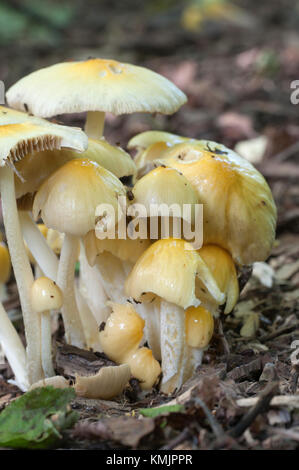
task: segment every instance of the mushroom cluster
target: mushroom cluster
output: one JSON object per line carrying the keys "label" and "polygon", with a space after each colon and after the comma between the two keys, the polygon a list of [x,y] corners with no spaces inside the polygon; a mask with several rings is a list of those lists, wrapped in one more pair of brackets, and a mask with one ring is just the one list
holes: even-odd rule
{"label": "mushroom cluster", "polygon": [[[159,131],[144,132],[131,139],[127,149],[136,151],[134,159],[122,149],[107,142],[103,136],[105,112],[121,115],[136,112],[172,114],[186,102],[186,96],[172,83],[160,75],[144,68],[105,59],[89,59],[81,62],[66,62],[36,71],[18,81],[7,92],[8,107],[0,107],[0,179],[3,216],[9,253],[1,246],[2,285],[7,281],[10,271],[6,264],[10,258],[20,296],[26,339],[26,350],[2,305],[0,303],[0,342],[15,374],[16,383],[24,390],[42,381],[53,380],[56,372],[53,359],[52,334],[57,326],[57,310],[61,311],[65,333],[65,341],[71,345],[103,352],[118,365],[90,377],[77,377],[76,391],[87,396],[106,398],[121,392],[131,375],[137,379],[144,391],[158,385],[163,393],[172,393],[194,374],[213,335],[215,317],[230,313],[238,300],[239,290],[237,275],[242,266],[267,259],[275,237],[276,211],[270,189],[261,174],[248,162],[221,144],[179,136]],[[60,114],[86,112],[87,116],[84,130],[60,125],[46,119]],[[164,212],[151,213],[152,206],[172,208],[167,235],[163,232],[166,225]],[[199,204],[203,206],[202,227],[197,225],[196,210]],[[201,247],[193,243],[199,229],[203,230]],[[111,217],[110,210],[98,212],[99,205],[110,208],[116,217]],[[132,186],[125,186],[122,177],[131,177]],[[190,238],[181,229],[185,224],[189,228]],[[74,275],[79,264],[79,276]]]}

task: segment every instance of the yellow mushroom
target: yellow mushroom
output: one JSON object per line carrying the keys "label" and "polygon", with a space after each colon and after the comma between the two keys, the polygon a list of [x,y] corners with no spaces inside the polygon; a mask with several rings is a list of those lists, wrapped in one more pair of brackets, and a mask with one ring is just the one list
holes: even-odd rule
{"label": "yellow mushroom", "polygon": [[55,375],[52,360],[51,328],[51,310],[55,310],[60,309],[63,303],[63,298],[61,290],[54,281],[46,277],[40,277],[34,281],[31,291],[31,298],[32,306],[36,313],[41,315],[41,345],[42,365],[45,377],[51,377]]}

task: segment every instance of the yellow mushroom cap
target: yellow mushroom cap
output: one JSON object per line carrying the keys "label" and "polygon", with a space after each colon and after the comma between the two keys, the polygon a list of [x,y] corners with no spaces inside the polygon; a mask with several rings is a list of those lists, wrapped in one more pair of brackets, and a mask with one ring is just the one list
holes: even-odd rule
{"label": "yellow mushroom cap", "polygon": [[142,204],[146,208],[148,216],[150,215],[150,210],[152,203],[157,205],[164,204],[170,206],[173,204],[177,204],[181,209],[181,213],[183,216],[183,204],[190,204],[192,209],[192,218],[191,222],[193,222],[194,216],[194,205],[198,203],[198,196],[196,191],[185,177],[180,173],[174,169],[170,168],[158,167],[148,173],[139,180],[137,182],[132,190],[134,197],[134,203]]}
{"label": "yellow mushroom cap", "polygon": [[106,252],[110,253],[123,261],[132,261],[134,264],[144,251],[149,247],[151,243],[149,239],[129,239],[131,238],[121,239],[117,238],[113,239],[106,238],[102,240],[96,237],[95,231],[91,231],[84,237],[84,241],[86,256],[88,261],[91,266],[95,264],[97,255]]}
{"label": "yellow mushroom cap", "polygon": [[10,255],[8,249],[4,243],[0,241],[0,283],[6,284],[5,283],[10,279],[11,273],[11,264]]}
{"label": "yellow mushroom cap", "polygon": [[224,313],[230,313],[238,301],[239,293],[239,285],[235,266],[231,256],[227,251],[215,245],[204,245],[198,252],[211,271],[216,281],[219,288],[226,296],[226,303]]}
{"label": "yellow mushroom cap", "polygon": [[78,158],[85,158],[94,161],[112,173],[119,178],[136,174],[136,166],[129,154],[128,154],[119,147],[112,146],[103,138],[99,140],[91,139],[88,140],[88,146],[87,150],[81,153],[66,149],[38,152],[27,155],[20,161],[14,164],[18,173],[15,177],[16,197],[19,198],[25,194],[37,191],[41,184],[54,172],[70,160]]}
{"label": "yellow mushroom cap", "polygon": [[141,170],[145,165],[148,165],[152,163],[158,158],[162,158],[163,156],[164,151],[168,149],[167,143],[163,142],[157,142],[152,144],[148,147],[137,154],[134,159],[135,165],[136,163],[137,170]]}
{"label": "yellow mushroom cap", "polygon": [[104,328],[100,333],[100,344],[105,354],[111,359],[118,363],[122,363],[126,362],[126,358],[132,354],[138,347],[143,336],[143,330],[145,323],[143,319],[139,316],[131,304],[128,303],[124,305],[111,302],[109,304],[113,310],[112,314],[108,318]]}
{"label": "yellow mushroom cap", "polygon": [[149,348],[143,347],[134,352],[128,359],[127,357],[126,363],[129,364],[131,370],[131,374],[140,381],[140,385],[142,390],[147,390],[151,389],[158,379],[161,373],[161,367],[158,361],[154,357],[152,352]]}
{"label": "yellow mushroom cap", "polygon": [[83,236],[95,227],[96,219],[95,213],[97,207],[101,204],[109,204],[114,210],[116,223],[121,212],[118,202],[118,197],[126,195],[125,188],[116,176],[96,163],[86,159],[76,159],[68,162],[51,175],[40,187],[35,197],[33,207],[33,214],[36,220],[40,214],[44,222],[47,226],[61,232],[71,234],[77,236]]}
{"label": "yellow mushroom cap", "polygon": [[188,346],[201,349],[206,347],[209,343],[212,337],[214,330],[214,319],[212,314],[206,309],[203,307],[200,306],[196,307],[191,307],[186,310],[185,316],[186,339]]}
{"label": "yellow mushroom cap", "polygon": [[142,149],[142,150],[146,149],[152,145],[158,143],[165,143],[167,147],[190,140],[189,138],[162,131],[145,131],[133,137],[128,143],[128,149],[138,148],[138,150]]}
{"label": "yellow mushroom cap", "polygon": [[24,102],[33,115],[47,117],[59,114],[89,111],[97,111],[110,112],[116,115],[137,112],[159,112],[165,114],[173,114],[186,100],[186,96],[172,83],[164,77],[148,69],[141,67],[106,59],[90,59],[85,61],[60,63],[34,72],[21,79],[9,89],[6,95],[9,106],[18,109],[24,109]]}
{"label": "yellow mushroom cap", "polygon": [[200,299],[196,297],[196,286],[197,280],[206,287],[209,292],[212,299],[219,304],[224,303],[224,296],[219,289],[209,269],[200,256],[192,247],[192,245],[182,240],[176,239],[163,239],[154,243],[141,255],[127,279],[125,286],[125,292],[135,300],[145,302],[151,300],[154,294],[169,302],[173,303],[185,309],[191,306],[200,304]]}
{"label": "yellow mushroom cap", "polygon": [[0,154],[0,166],[4,166],[7,159],[13,162],[18,161],[29,153],[47,150],[59,149],[63,147],[73,148],[82,152],[87,145],[87,139],[82,131],[76,129],[58,125],[44,126],[29,123],[0,125],[0,137],[1,141]]}
{"label": "yellow mushroom cap", "polygon": [[203,210],[204,224],[203,230],[204,244],[215,244],[221,246],[231,253],[233,258],[237,264],[242,265],[265,260],[269,255],[275,237],[276,209],[270,189],[264,178],[250,163],[222,145],[211,142],[202,141],[197,143],[186,143],[175,145],[165,153],[159,163],[172,167],[183,173],[197,191],[199,198],[199,202],[204,204]]}
{"label": "yellow mushroom cap", "polygon": [[62,293],[61,289],[57,286],[55,282],[50,279],[46,277],[40,277],[34,281],[31,290],[31,298],[33,310],[35,310],[38,314],[50,310],[55,310],[61,308],[63,301]]}

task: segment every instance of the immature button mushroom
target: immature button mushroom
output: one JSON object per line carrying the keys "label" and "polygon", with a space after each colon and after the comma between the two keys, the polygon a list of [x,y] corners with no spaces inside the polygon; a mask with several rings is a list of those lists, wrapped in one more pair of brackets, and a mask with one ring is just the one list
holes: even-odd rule
{"label": "immature button mushroom", "polygon": [[197,307],[190,307],[186,310],[185,315],[186,339],[188,346],[201,349],[205,348],[209,343],[212,337],[214,329],[214,319],[212,314],[206,309],[203,307],[199,306]]}
{"label": "immature button mushroom", "polygon": [[84,150],[85,138],[81,131],[56,125],[44,126],[28,123],[21,124],[0,125],[0,177],[3,217],[7,241],[16,280],[18,287],[24,320],[27,345],[28,369],[30,383],[39,380],[42,375],[40,353],[40,332],[38,320],[32,309],[30,297],[30,291],[33,280],[32,273],[25,249],[20,227],[15,195],[13,163],[32,152],[64,147],[75,148],[79,151]]}
{"label": "immature button mushroom", "polygon": [[31,291],[32,306],[36,313],[41,314],[41,343],[42,365],[45,377],[51,377],[55,375],[52,360],[51,326],[51,310],[56,310],[60,309],[63,303],[63,299],[61,290],[54,281],[46,277],[40,277],[34,281]]}
{"label": "immature button mushroom", "polygon": [[[162,390],[168,393],[181,386],[187,378],[185,373],[188,367],[188,375],[191,376],[197,364],[193,363],[193,369],[188,366],[188,352],[186,348],[185,329],[185,308],[201,305],[200,290],[196,288],[197,284],[204,287],[209,292],[211,301],[221,305],[224,301],[224,296],[219,289],[216,282],[209,269],[200,256],[189,243],[177,239],[165,239],[156,242],[148,248],[138,260],[126,282],[125,289],[128,295],[137,302],[148,302],[157,296],[161,298],[160,321],[160,329],[156,333],[160,340],[163,376],[162,383]],[[151,321],[150,314],[146,317],[146,322]]]}
{"label": "immature button mushroom", "polygon": [[106,225],[113,229],[119,218],[121,219],[124,215],[118,199],[126,194],[125,189],[120,181],[114,175],[97,164],[87,159],[75,159],[67,163],[50,176],[40,187],[34,199],[33,214],[35,218],[41,217],[47,226],[65,234],[60,257],[57,281],[63,292],[64,298],[64,304],[62,308],[62,314],[65,327],[66,338],[69,343],[83,348],[85,340],[79,313],[76,304],[74,289],[74,271],[80,238],[95,227],[96,221],[96,207],[101,204],[109,205],[114,211],[113,217],[110,213],[105,220]]}
{"label": "immature button mushroom", "polygon": [[65,113],[75,113],[87,111],[87,119],[85,129],[89,137],[98,138],[103,132],[105,113],[110,112],[116,115],[142,112],[172,114],[186,101],[186,96],[172,83],[162,76],[145,68],[106,59],[89,59],[85,61],[61,63],[36,71],[21,79],[9,89],[6,95],[9,106],[19,109],[24,109],[24,103],[34,115],[48,117]]}
{"label": "immature button mushroom", "polygon": [[108,304],[112,307],[113,312],[109,317],[104,328],[100,333],[100,341],[104,352],[109,358],[120,364],[129,364],[132,375],[140,381],[141,388],[145,390],[149,389],[156,383],[161,372],[161,368],[158,361],[155,359],[151,350],[145,347],[139,348],[143,335],[144,322],[134,309],[132,305],[128,303],[123,305],[111,302]]}
{"label": "immature button mushroom", "polygon": [[104,352],[110,359],[118,363],[125,363],[127,357],[133,354],[138,348],[143,336],[144,321],[137,313],[130,303],[122,304],[111,302],[108,303],[112,307],[113,311],[108,318],[103,329],[100,331],[100,342]]}
{"label": "immature button mushroom", "polygon": [[276,209],[270,189],[262,175],[247,161],[222,145],[211,142],[203,141],[196,143],[188,143],[178,144],[167,150],[159,163],[176,169],[182,173],[197,191],[199,198],[199,202],[204,204],[203,212],[204,222],[203,232],[204,244],[214,244],[222,247],[230,253],[237,264],[241,265],[264,260],[268,257],[275,237]]}

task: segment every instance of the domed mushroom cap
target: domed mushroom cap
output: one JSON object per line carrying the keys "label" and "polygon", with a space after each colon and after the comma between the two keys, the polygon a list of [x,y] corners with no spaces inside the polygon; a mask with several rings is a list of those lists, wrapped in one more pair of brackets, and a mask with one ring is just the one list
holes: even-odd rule
{"label": "domed mushroom cap", "polygon": [[192,305],[196,306],[200,304],[200,300],[197,296],[196,287],[197,280],[208,290],[212,299],[219,304],[223,303],[224,296],[219,289],[209,269],[200,256],[193,248],[191,244],[179,239],[164,239],[156,242],[149,247],[138,260],[126,281],[125,288],[126,293],[135,300],[140,301],[150,301],[154,296],[158,296],[167,301],[175,304],[185,309]]}
{"label": "domed mushroom cap", "polygon": [[235,262],[241,265],[265,260],[269,255],[275,237],[276,215],[276,207],[269,187],[264,178],[250,163],[222,145],[211,142],[204,141],[196,143],[185,143],[176,145],[167,151],[159,163],[176,169],[182,173],[197,191],[199,196],[199,202],[204,204],[203,211],[204,224],[203,231],[204,244],[215,244],[221,246],[231,253]]}
{"label": "domed mushroom cap", "polygon": [[176,204],[182,209],[184,204],[190,204],[192,209],[191,214],[194,219],[194,205],[199,202],[197,191],[192,186],[185,176],[175,169],[163,167],[161,166],[151,171],[137,181],[132,191],[134,196],[133,203],[141,204],[146,208],[149,218],[152,204],[156,205],[165,204],[169,206]]}
{"label": "domed mushroom cap", "polygon": [[40,152],[35,152],[26,156],[20,161],[15,164],[18,173],[15,177],[16,197],[19,198],[26,194],[35,192],[46,179],[59,168],[69,161],[76,158],[85,158],[94,161],[112,173],[119,178],[136,174],[136,166],[129,154],[128,154],[119,147],[115,147],[111,145],[103,138],[99,140],[91,139],[88,140],[88,146],[87,150],[81,153],[66,149]]}
{"label": "domed mushroom cap", "polygon": [[186,96],[172,83],[164,77],[148,69],[141,67],[106,59],[91,59],[84,61],[60,63],[34,72],[21,79],[9,89],[6,95],[9,105],[17,109],[24,109],[24,102],[34,115],[46,117],[53,116],[58,114],[88,111],[97,111],[110,112],[116,115],[137,112],[159,112],[165,114],[173,114],[186,100]]}
{"label": "domed mushroom cap", "polygon": [[33,205],[33,214],[36,220],[40,214],[46,226],[57,231],[83,237],[86,233],[95,228],[96,220],[96,208],[101,204],[107,204],[114,209],[116,223],[121,214],[118,202],[118,197],[127,195],[124,187],[117,177],[96,163],[86,159],[76,159],[68,162],[51,175],[42,185],[36,194]]}
{"label": "domed mushroom cap", "polygon": [[157,143],[165,143],[167,147],[169,147],[186,141],[193,140],[186,137],[184,137],[170,133],[162,131],[156,131],[146,131],[138,134],[129,140],[128,144],[128,149],[132,149],[137,148],[138,150],[142,149],[142,150],[146,149],[150,146]]}
{"label": "domed mushroom cap", "polygon": [[45,312],[49,310],[55,310],[61,308],[63,302],[63,298],[61,289],[57,286],[55,282],[50,279],[46,277],[40,277],[34,281],[31,290],[31,296],[32,306],[34,310],[38,313]]}
{"label": "domed mushroom cap", "polygon": [[57,125],[57,126],[38,125],[28,122],[24,123],[4,125],[0,125],[0,166],[4,166],[8,158],[12,163],[21,159],[25,156],[30,153],[48,150],[59,149],[63,147],[73,148],[79,151],[83,151],[87,143],[87,139],[84,133],[80,130]]}

